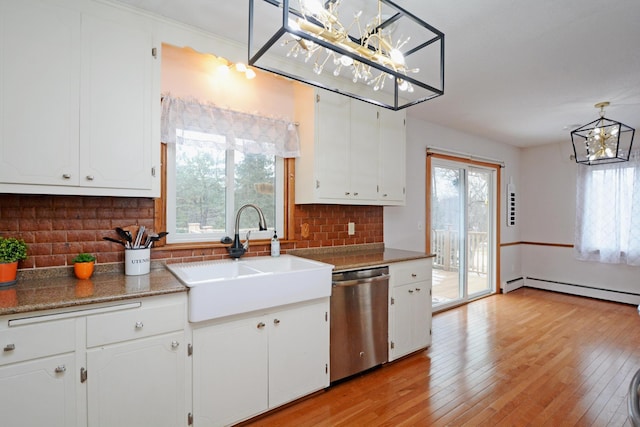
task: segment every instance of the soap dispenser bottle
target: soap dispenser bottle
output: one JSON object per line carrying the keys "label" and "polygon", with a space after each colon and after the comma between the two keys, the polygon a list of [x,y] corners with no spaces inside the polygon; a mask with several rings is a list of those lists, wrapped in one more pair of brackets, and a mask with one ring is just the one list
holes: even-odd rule
{"label": "soap dispenser bottle", "polygon": [[272,257],[276,257],[280,256],[280,242],[277,235],[275,228],[274,230],[274,234],[271,240],[271,255]]}

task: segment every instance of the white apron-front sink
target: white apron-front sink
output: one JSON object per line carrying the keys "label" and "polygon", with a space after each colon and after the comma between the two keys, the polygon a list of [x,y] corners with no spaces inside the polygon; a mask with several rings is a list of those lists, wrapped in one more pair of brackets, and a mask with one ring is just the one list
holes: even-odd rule
{"label": "white apron-front sink", "polygon": [[209,261],[205,262],[170,264],[166,266],[185,286],[189,287],[189,322],[198,322],[243,313],[330,296],[332,265],[289,255],[283,255],[279,257],[251,257],[240,260]]}

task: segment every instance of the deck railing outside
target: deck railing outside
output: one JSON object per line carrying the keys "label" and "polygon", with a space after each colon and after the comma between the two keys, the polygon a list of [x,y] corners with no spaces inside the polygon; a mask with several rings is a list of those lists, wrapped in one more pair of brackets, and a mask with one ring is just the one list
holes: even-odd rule
{"label": "deck railing outside", "polygon": [[[446,271],[454,271],[459,269],[459,251],[460,243],[458,230],[432,230],[432,248],[435,255],[433,266]],[[468,242],[467,271],[471,272],[483,274],[487,273],[488,245],[487,236],[487,232],[468,232]]]}

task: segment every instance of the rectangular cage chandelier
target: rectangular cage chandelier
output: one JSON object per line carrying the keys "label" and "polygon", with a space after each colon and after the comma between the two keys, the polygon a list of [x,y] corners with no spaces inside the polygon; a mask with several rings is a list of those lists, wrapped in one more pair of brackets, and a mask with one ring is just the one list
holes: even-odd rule
{"label": "rectangular cage chandelier", "polygon": [[621,162],[628,161],[632,147],[635,131],[636,130],[620,122],[606,118],[604,108],[611,104],[608,102],[601,102],[594,105],[600,109],[600,118],[578,128],[571,132],[572,143],[574,149],[575,161],[582,164],[591,165]]}
{"label": "rectangular cage chandelier", "polygon": [[249,41],[248,64],[279,75],[393,110],[399,110],[444,95],[444,33],[389,0],[362,0],[342,2],[338,0],[250,0],[249,13]]}

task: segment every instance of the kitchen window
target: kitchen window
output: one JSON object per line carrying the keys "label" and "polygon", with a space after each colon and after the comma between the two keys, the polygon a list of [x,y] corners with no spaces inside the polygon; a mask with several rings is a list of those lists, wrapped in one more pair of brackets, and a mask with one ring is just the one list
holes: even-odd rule
{"label": "kitchen window", "polygon": [[258,214],[252,210],[245,211],[241,218],[240,231],[242,239],[250,229],[252,239],[266,239],[272,237],[274,229],[284,232],[285,202],[285,157],[295,157],[298,153],[297,131],[293,124],[279,120],[230,111],[192,100],[185,100],[164,96],[163,100],[162,141],[167,144],[166,219],[167,243],[218,242],[226,236],[233,237],[236,211],[243,205],[249,203],[259,206],[265,215],[269,231],[258,232]]}
{"label": "kitchen window", "polygon": [[575,247],[577,258],[581,260],[633,265],[640,266],[640,152],[637,151],[631,154],[629,162],[614,163],[592,166],[578,165],[577,180],[576,227],[576,238]]}

